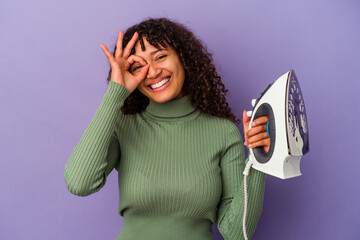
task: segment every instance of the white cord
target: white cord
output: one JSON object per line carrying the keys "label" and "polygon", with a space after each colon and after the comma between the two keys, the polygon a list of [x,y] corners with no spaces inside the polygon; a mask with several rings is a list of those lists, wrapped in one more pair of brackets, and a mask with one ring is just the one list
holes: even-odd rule
{"label": "white cord", "polygon": [[246,229],[246,223],[247,205],[248,200],[247,189],[247,177],[249,174],[250,169],[252,165],[252,162],[249,161],[246,166],[243,173],[244,175],[244,202],[243,219],[243,235],[245,240],[248,240]]}

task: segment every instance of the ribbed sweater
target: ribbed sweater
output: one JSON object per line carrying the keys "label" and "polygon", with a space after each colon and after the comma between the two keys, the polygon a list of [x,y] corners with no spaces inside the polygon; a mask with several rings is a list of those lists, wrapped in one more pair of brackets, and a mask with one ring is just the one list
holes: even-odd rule
{"label": "ribbed sweater", "polygon": [[[218,229],[225,240],[243,239],[242,224],[244,203],[243,174],[245,163],[243,142],[238,127],[229,120],[207,114],[193,107],[187,95],[164,103],[158,103],[152,100],[143,112],[135,114],[122,114],[121,109],[125,100],[130,94],[124,86],[110,81],[101,103],[85,132],[71,154],[65,166],[64,178],[69,192],[79,196],[86,196],[97,192],[103,187],[110,172],[114,169],[118,171],[119,197],[118,213],[123,217],[123,224],[116,240],[212,240],[212,225],[218,221]],[[250,238],[254,232],[262,210],[265,185],[265,174],[251,168],[248,178],[248,192],[247,233]]]}

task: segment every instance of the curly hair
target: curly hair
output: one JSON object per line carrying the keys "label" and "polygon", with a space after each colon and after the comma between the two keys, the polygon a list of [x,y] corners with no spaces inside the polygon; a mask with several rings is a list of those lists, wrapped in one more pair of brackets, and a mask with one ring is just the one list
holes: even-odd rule
{"label": "curly hair", "polygon": [[[185,78],[183,88],[183,93],[188,96],[193,106],[199,109],[203,112],[215,116],[228,119],[233,122],[239,124],[241,121],[233,114],[225,96],[228,91],[222,82],[220,77],[217,72],[213,62],[212,56],[207,50],[200,40],[197,39],[191,31],[181,24],[172,21],[166,18],[149,18],[127,29],[124,35],[123,42],[123,48],[127,45],[135,32],[139,34],[139,39],[143,52],[145,49],[143,39],[144,38],[152,45],[158,49],[162,47],[166,48],[168,44],[176,51],[185,70]],[[126,99],[121,110],[124,114],[134,114],[139,113],[146,109],[149,103],[149,99],[145,96],[136,88]],[[107,81],[110,81],[111,75],[111,68],[110,68]],[[133,47],[131,54],[136,53]],[[116,51],[116,45],[113,54]]]}

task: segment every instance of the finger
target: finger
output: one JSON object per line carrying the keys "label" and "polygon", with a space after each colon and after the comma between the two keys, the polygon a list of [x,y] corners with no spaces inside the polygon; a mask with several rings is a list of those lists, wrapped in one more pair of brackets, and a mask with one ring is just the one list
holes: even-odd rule
{"label": "finger", "polygon": [[117,58],[121,57],[123,51],[122,47],[123,37],[123,33],[124,32],[120,31],[118,36],[116,48],[115,54],[115,58]]}
{"label": "finger", "polygon": [[249,142],[248,147],[250,148],[261,147],[266,146],[264,147],[269,147],[270,145],[270,138],[266,138],[268,139],[263,139],[253,142]]}
{"label": "finger", "polygon": [[262,124],[267,123],[268,120],[269,122],[269,118],[266,116],[262,116],[264,117],[260,117],[253,121],[251,125],[252,126],[256,126]]}
{"label": "finger", "polygon": [[127,58],[130,54],[131,51],[135,44],[137,40],[138,34],[136,31],[131,39],[128,43],[123,52],[123,57]]}
{"label": "finger", "polygon": [[248,138],[247,143],[248,144],[253,144],[259,141],[266,140],[270,140],[270,139],[267,135],[267,133],[260,133],[256,135]]}
{"label": "finger", "polygon": [[100,44],[101,47],[103,51],[107,57],[110,64],[112,65],[112,64],[115,60],[112,54],[111,53],[104,44]]}
{"label": "finger", "polygon": [[136,75],[135,78],[139,84],[142,80],[144,80],[147,74],[149,67],[149,65],[144,65],[146,66],[142,67],[139,73],[139,74]]}
{"label": "finger", "polygon": [[134,63],[134,62],[138,62],[142,65],[145,66],[143,65],[147,65],[146,64],[145,60],[141,57],[136,55],[132,55],[126,60],[128,61],[130,65]]}
{"label": "finger", "polygon": [[269,147],[270,145],[270,140],[268,139],[263,139],[265,140],[258,141],[254,143],[249,144],[248,146],[249,148],[262,147]]}
{"label": "finger", "polygon": [[267,133],[267,128],[266,124],[264,124],[254,127],[252,127],[252,128],[248,130],[246,134],[248,138],[256,135],[260,133],[264,133],[263,132]]}

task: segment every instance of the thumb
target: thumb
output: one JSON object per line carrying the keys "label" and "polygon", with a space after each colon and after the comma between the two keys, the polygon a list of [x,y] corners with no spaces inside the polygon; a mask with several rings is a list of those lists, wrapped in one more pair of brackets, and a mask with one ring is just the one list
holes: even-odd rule
{"label": "thumb", "polygon": [[251,118],[247,116],[247,112],[245,109],[243,112],[243,121],[244,125],[246,122],[248,125]]}
{"label": "thumb", "polygon": [[251,118],[247,116],[247,112],[245,109],[243,112],[243,126],[245,141],[247,140],[247,136],[246,134],[249,129],[249,123]]}

